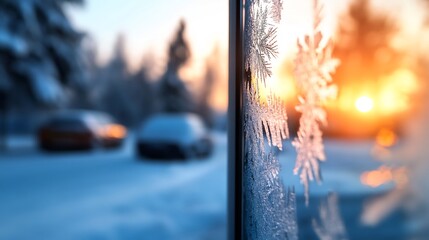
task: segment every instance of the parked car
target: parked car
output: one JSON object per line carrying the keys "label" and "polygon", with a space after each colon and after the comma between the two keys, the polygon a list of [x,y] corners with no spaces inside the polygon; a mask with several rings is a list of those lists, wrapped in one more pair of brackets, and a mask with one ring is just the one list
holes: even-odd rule
{"label": "parked car", "polygon": [[201,119],[197,116],[193,114],[160,114],[152,117],[143,123],[137,134],[137,144],[136,148],[139,156],[143,157],[161,159],[177,159],[200,158],[205,157],[211,154],[213,147],[213,142],[208,132]]}
{"label": "parked car", "polygon": [[125,139],[127,132],[125,127],[116,123],[108,114],[92,111],[70,111],[64,111],[54,114],[48,118],[46,122],[41,125],[38,131],[37,137],[40,148],[47,150],[78,150],[91,149],[95,147],[119,147]]}

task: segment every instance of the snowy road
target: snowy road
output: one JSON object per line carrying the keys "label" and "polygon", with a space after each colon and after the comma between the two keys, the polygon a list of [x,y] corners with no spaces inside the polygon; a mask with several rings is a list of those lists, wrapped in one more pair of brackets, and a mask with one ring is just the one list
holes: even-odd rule
{"label": "snowy road", "polygon": [[38,153],[34,148],[14,149],[8,153],[0,155],[0,239],[175,239],[223,239],[226,231],[226,140],[224,136],[216,137],[218,143],[212,157],[201,161],[179,162],[157,162],[139,161],[135,158],[131,142],[124,149],[117,151],[97,151],[88,153],[50,154]]}
{"label": "snowy road", "polygon": [[299,239],[318,239],[314,233],[311,221],[320,217],[319,211],[320,203],[325,200],[329,193],[333,192],[337,194],[339,198],[338,207],[341,213],[341,218],[345,226],[347,234],[350,240],[376,239],[402,240],[411,238],[406,236],[407,232],[405,224],[406,219],[400,211],[395,211],[384,219],[377,226],[367,226],[362,223],[361,218],[363,212],[366,204],[381,194],[387,192],[393,187],[392,183],[386,184],[376,188],[370,187],[362,184],[361,179],[361,174],[367,171],[371,171],[379,168],[383,163],[375,159],[372,153],[375,143],[371,141],[350,141],[325,139],[325,150],[327,158],[326,162],[321,162],[321,168],[323,181],[320,185],[315,182],[310,182],[310,204],[307,208],[304,203],[304,190],[299,181],[299,177],[293,175],[292,171],[295,163],[294,160],[296,156],[290,143],[286,145],[286,150],[279,155],[282,169],[281,172],[284,183],[287,187],[291,186],[295,187],[297,194],[297,210],[299,230]]}
{"label": "snowy road", "polygon": [[[14,240],[41,239],[47,240],[68,239],[179,239],[226,239],[226,134],[217,134],[214,154],[210,158],[199,161],[179,162],[138,161],[134,155],[132,140],[130,138],[122,150],[104,151],[99,150],[88,153],[42,153],[33,147],[30,141],[13,143],[10,152],[0,154],[0,239]],[[303,190],[298,177],[291,174],[294,164],[295,154],[290,145],[279,156],[282,167],[281,174],[286,186],[295,186],[298,198],[298,217],[301,239],[314,239],[314,234],[311,228],[311,219],[317,218],[319,202],[331,191],[336,192],[340,195],[340,206],[348,232],[363,237],[376,232],[385,234],[380,236],[400,236],[390,230],[392,225],[398,225],[395,219],[384,225],[385,232],[375,228],[369,229],[358,225],[363,203],[368,195],[379,193],[383,189],[374,189],[360,184],[360,174],[364,171],[375,169],[382,163],[374,161],[370,154],[372,142],[350,142],[326,140],[327,162],[322,164],[324,183],[320,186],[311,183],[310,207],[306,208],[303,203]]]}

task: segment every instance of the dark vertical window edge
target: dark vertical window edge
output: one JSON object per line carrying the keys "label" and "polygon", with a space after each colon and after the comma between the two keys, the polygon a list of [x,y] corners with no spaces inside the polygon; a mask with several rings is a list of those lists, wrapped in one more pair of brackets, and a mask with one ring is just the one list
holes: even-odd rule
{"label": "dark vertical window edge", "polygon": [[228,121],[228,216],[228,239],[243,239],[243,193],[242,189],[243,185],[243,114],[242,110],[243,72],[243,0],[229,0],[229,66]]}

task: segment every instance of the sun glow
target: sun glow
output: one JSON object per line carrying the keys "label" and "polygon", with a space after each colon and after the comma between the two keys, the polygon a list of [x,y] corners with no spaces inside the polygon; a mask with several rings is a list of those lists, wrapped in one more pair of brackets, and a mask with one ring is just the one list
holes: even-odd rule
{"label": "sun glow", "polygon": [[358,111],[364,113],[366,113],[372,110],[374,106],[374,102],[373,101],[370,97],[366,96],[360,96],[355,102],[355,106]]}

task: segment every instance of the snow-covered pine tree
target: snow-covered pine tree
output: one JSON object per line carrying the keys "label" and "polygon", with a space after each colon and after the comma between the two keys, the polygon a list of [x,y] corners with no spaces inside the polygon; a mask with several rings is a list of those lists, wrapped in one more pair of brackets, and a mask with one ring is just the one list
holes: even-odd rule
{"label": "snow-covered pine tree", "polygon": [[141,66],[139,70],[130,77],[127,85],[129,97],[133,103],[131,105],[133,112],[133,123],[138,124],[144,119],[146,118],[156,110],[156,106],[158,99],[155,93],[154,84],[150,81],[150,77],[148,71],[150,64],[146,62]]}
{"label": "snow-covered pine tree", "polygon": [[133,126],[140,123],[145,117],[154,112],[157,101],[154,91],[154,86],[150,81],[149,72],[149,68],[154,66],[153,60],[152,56],[144,60],[139,69],[135,73],[130,73],[126,53],[126,39],[123,35],[119,34],[113,49],[113,53],[109,62],[104,66],[99,66],[95,60],[97,51],[93,43],[87,37],[85,44],[86,62],[86,70],[88,71],[90,88],[89,86],[88,91],[90,107],[107,112],[126,125]]}
{"label": "snow-covered pine tree", "polygon": [[80,46],[82,67],[83,71],[82,73],[83,77],[86,81],[86,87],[80,91],[69,91],[69,94],[67,103],[66,108],[77,109],[92,109],[96,107],[95,102],[98,90],[99,92],[100,74],[101,69],[98,63],[98,50],[96,41],[89,35],[85,35],[81,41]]}
{"label": "snow-covered pine tree", "polygon": [[1,0],[0,5],[0,87],[4,92],[9,92],[9,97],[13,99],[14,104],[20,103],[22,99],[30,96],[39,103],[53,105],[58,104],[64,95],[63,86],[81,87],[85,85],[80,70],[79,43],[82,35],[73,28],[64,12],[65,5],[69,3],[82,4],[84,0]]}
{"label": "snow-covered pine tree", "polygon": [[117,38],[113,51],[112,59],[102,68],[99,76],[97,89],[95,89],[97,94],[96,105],[97,108],[109,113],[122,123],[129,124],[133,123],[134,116],[133,107],[135,103],[129,94],[128,86],[130,82],[130,74],[128,68],[128,63],[126,57],[125,48],[126,38],[120,34]]}
{"label": "snow-covered pine tree", "polygon": [[198,110],[197,111],[199,115],[201,115],[207,126],[212,127],[214,126],[214,111],[210,103],[210,99],[212,96],[217,80],[219,80],[219,65],[220,59],[219,52],[219,48],[215,47],[210,55],[206,61],[206,70],[202,85],[200,89],[198,97],[199,101],[198,100],[197,106]]}
{"label": "snow-covered pine tree", "polygon": [[186,40],[184,34],[186,26],[185,22],[182,20],[179,25],[176,35],[169,48],[168,55],[168,61],[166,70],[159,83],[158,88],[159,95],[161,98],[161,111],[166,112],[190,112],[195,110],[193,98],[185,83],[183,81],[179,76],[179,70],[188,60],[190,56],[190,51]]}
{"label": "snow-covered pine tree", "polygon": [[106,68],[108,76],[109,75],[113,75],[113,78],[121,79],[125,79],[129,73],[128,67],[128,63],[126,57],[126,39],[124,35],[123,34],[119,34],[116,40],[116,42],[113,49],[113,53],[112,57],[110,61],[107,65]]}

